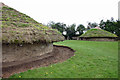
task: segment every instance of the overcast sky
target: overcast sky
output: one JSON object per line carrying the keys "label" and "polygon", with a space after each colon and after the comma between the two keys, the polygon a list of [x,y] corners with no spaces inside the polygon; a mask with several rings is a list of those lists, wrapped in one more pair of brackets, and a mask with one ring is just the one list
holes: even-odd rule
{"label": "overcast sky", "polygon": [[118,4],[119,0],[0,0],[0,2],[2,2],[11,7],[19,11],[28,15],[33,18],[37,21],[41,23],[46,24],[51,21],[58,22],[62,22],[68,24],[66,25],[70,25],[74,23],[77,25],[80,24],[82,24],[86,26],[88,22],[95,22],[99,23],[101,19],[107,20],[105,19],[111,19],[112,16],[115,20],[118,19]]}

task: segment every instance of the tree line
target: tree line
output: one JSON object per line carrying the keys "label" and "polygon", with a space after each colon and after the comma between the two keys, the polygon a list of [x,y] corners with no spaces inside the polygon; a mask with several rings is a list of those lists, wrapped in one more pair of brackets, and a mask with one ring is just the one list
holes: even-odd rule
{"label": "tree line", "polygon": [[93,23],[90,22],[88,23],[86,29],[85,26],[83,24],[79,24],[77,27],[76,24],[68,25],[68,26],[64,23],[58,22],[56,23],[52,21],[48,23],[48,26],[53,27],[51,28],[56,29],[61,32],[66,39],[72,39],[74,37],[82,35],[84,32],[85,31],[90,30],[88,29],[94,28],[98,26],[102,29],[110,32],[116,34],[120,39],[120,20],[114,20],[114,18],[109,19],[111,20],[105,20],[107,21],[102,20],[98,23],[95,22]]}

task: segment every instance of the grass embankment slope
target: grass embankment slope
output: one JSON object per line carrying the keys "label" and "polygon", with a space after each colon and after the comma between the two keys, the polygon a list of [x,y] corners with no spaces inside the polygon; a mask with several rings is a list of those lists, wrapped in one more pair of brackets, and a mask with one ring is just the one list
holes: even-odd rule
{"label": "grass embankment slope", "polygon": [[0,37],[0,38],[2,41],[2,43],[26,43],[41,42],[53,42],[64,40],[64,38],[59,31],[56,30],[44,25],[40,23],[39,23],[32,18],[23,13],[20,12],[2,3],[2,18],[0,18],[1,21],[2,19],[2,37]]}
{"label": "grass embankment slope", "polygon": [[25,72],[19,73],[21,74],[16,74],[10,77],[13,78],[114,78],[118,77],[118,58],[118,42],[103,42],[85,41],[80,41],[72,40],[68,41],[67,39],[67,41],[55,43],[54,44],[58,45],[62,45],[71,47],[72,48],[76,51],[74,56],[67,60],[62,63],[53,64],[47,67],[41,67],[33,70],[29,70]]}
{"label": "grass embankment slope", "polygon": [[91,29],[89,30],[85,33],[80,36],[81,37],[116,37],[118,36],[110,32],[100,29]]}

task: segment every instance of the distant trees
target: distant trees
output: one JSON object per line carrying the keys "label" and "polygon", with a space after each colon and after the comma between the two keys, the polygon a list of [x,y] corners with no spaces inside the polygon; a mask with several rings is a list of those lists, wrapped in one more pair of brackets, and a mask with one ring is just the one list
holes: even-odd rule
{"label": "distant trees", "polygon": [[114,33],[115,28],[116,28],[115,22],[112,17],[111,20],[107,20],[105,23],[103,20],[101,20],[99,25],[100,25],[101,28],[108,31],[112,33]]}
{"label": "distant trees", "polygon": [[94,23],[89,22],[87,26],[87,30],[88,30],[97,26],[98,26],[102,29],[110,32],[116,34],[119,38],[120,36],[120,21],[118,20],[115,21],[114,18],[109,19],[111,20],[105,20],[107,21],[101,20],[99,24],[94,22]]}
{"label": "distant trees", "polygon": [[112,17],[111,20],[104,21],[102,20],[100,21],[99,26],[100,28],[115,34],[119,37],[120,37],[120,21],[118,20],[114,21],[114,19]]}
{"label": "distant trees", "polygon": [[85,31],[85,26],[81,24],[79,26],[78,24],[77,30],[79,33],[79,35],[83,34],[84,29]]}
{"label": "distant trees", "polygon": [[[77,28],[76,30],[76,24],[73,24],[69,26],[66,26],[66,24],[58,22],[56,23],[52,21],[53,22],[48,23],[48,26],[52,27],[53,29],[57,29],[59,31],[64,35],[66,39],[72,39],[72,37],[79,36],[82,34],[85,29],[84,25],[80,24]],[[79,34],[76,34],[76,32],[79,32]],[[66,32],[66,34],[63,33]]]}
{"label": "distant trees", "polygon": [[50,26],[54,29],[56,29],[62,33],[63,33],[64,29],[65,31],[66,25],[66,24],[58,22],[59,23],[56,23],[52,21],[53,22],[48,23],[48,26]]}
{"label": "distant trees", "polygon": [[89,29],[97,27],[99,25],[95,22],[93,23],[89,22],[87,26],[87,30],[89,30]]}
{"label": "distant trees", "polygon": [[71,25],[67,27],[66,26],[65,32],[66,30],[66,35],[65,35],[67,39],[72,39],[72,36],[73,38],[76,34],[76,29],[75,31],[76,24],[73,24]]}
{"label": "distant trees", "polygon": [[[102,29],[110,32],[116,34],[119,38],[120,36],[120,20],[113,21],[115,20],[112,18],[110,19],[112,20],[106,20],[108,21],[101,20],[99,24],[95,22],[93,23],[89,22],[87,26],[87,28],[85,28],[85,26],[81,24],[80,23],[77,27],[76,24],[69,25],[67,26],[66,24],[58,22],[56,23],[52,21],[53,22],[48,23],[48,26],[52,27],[53,29],[57,29],[59,31],[64,35],[66,39],[72,39],[72,37],[78,36],[82,35],[84,30],[88,30],[92,28],[96,28],[94,27],[98,26]],[[66,34],[64,34],[65,31]]]}
{"label": "distant trees", "polygon": [[116,27],[114,31],[115,31],[115,33],[119,38],[120,40],[120,21],[118,21],[120,20],[116,21],[115,25]]}

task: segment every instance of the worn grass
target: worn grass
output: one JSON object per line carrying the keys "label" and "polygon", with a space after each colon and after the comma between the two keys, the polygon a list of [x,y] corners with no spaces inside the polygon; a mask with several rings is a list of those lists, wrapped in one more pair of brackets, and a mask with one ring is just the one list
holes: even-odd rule
{"label": "worn grass", "polygon": [[118,42],[104,42],[86,41],[68,40],[67,40],[63,42],[58,42],[53,44],[60,45],[68,46],[70,47],[76,51],[74,56],[67,60],[61,63],[53,64],[47,67],[42,67],[24,72],[17,74],[14,75],[9,78],[117,78],[118,76]]}
{"label": "worn grass", "polygon": [[[42,24],[43,23],[39,23],[32,18],[23,13],[20,12],[10,7],[3,4],[2,9],[2,18],[0,18],[0,22],[2,19],[2,25],[0,27],[2,27],[2,43],[26,43],[41,42],[53,42],[64,40],[64,38],[61,33],[57,30],[53,29],[52,28]],[[1,35],[0,37],[1,39]]]}

